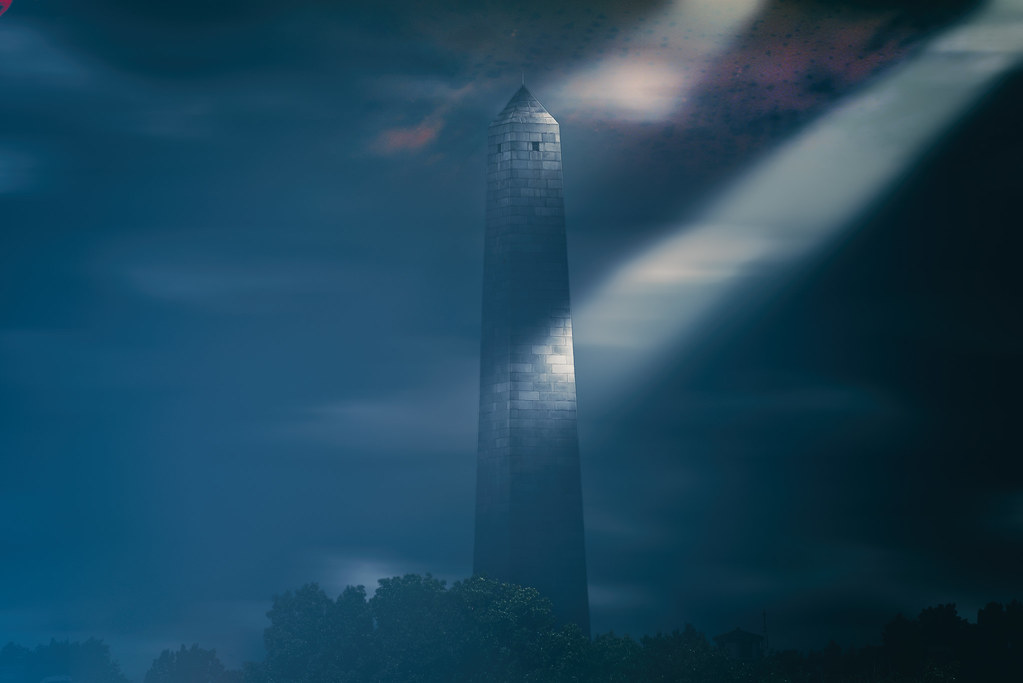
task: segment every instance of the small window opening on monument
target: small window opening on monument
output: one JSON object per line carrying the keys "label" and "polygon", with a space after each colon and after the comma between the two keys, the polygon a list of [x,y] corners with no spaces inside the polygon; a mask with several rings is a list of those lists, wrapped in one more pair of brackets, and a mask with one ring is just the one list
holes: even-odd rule
{"label": "small window opening on monument", "polygon": [[502,143],[499,143],[497,147],[497,151],[500,152],[502,151]]}
{"label": "small window opening on monument", "polygon": [[532,142],[532,150],[535,151],[539,151],[540,149],[540,143],[536,141]]}

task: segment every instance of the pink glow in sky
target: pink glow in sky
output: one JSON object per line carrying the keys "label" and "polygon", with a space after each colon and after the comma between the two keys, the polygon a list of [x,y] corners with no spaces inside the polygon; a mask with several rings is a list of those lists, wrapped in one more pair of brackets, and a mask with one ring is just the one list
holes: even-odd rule
{"label": "pink glow in sky", "polygon": [[378,140],[378,147],[382,152],[387,153],[420,149],[435,140],[442,126],[442,121],[425,121],[413,127],[388,129],[383,132]]}

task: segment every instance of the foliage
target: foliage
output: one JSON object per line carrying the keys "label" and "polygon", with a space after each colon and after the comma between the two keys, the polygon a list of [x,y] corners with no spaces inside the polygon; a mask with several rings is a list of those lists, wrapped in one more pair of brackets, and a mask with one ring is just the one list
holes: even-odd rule
{"label": "foliage", "polygon": [[191,648],[187,650],[183,644],[178,651],[164,650],[154,662],[144,678],[144,683],[242,683],[242,672],[227,671],[214,650],[201,649],[196,643]]}
{"label": "foliage", "polygon": [[349,587],[334,602],[314,583],[276,597],[268,615],[272,623],[265,633],[266,659],[262,668],[250,667],[245,679],[273,683],[311,683],[319,681],[386,681],[419,682],[442,681],[542,681],[575,680],[567,669],[575,661],[574,670],[580,667],[587,641],[576,627],[559,627],[551,613],[550,604],[534,590],[477,577],[446,587],[445,583],[429,576],[409,575],[382,580],[373,598],[367,601],[364,587]]}
{"label": "foliage", "polygon": [[843,652],[835,643],[823,651],[802,655],[792,652],[772,654],[763,664],[763,670],[781,680],[793,683],[826,681],[830,683],[862,682],[881,683],[937,683],[945,681],[965,681],[969,683],[1009,683],[1023,680],[1023,604],[1015,600],[1007,606],[992,602],[979,611],[977,623],[971,624],[959,615],[953,603],[926,608],[914,620],[899,614],[883,628],[882,647],[867,647]]}
{"label": "foliage", "polygon": [[[610,633],[587,639],[576,626],[559,625],[548,601],[535,590],[477,576],[448,586],[431,576],[407,575],[381,580],[372,599],[362,587],[349,587],[333,600],[315,583],[275,597],[264,636],[266,655],[262,663],[246,663],[242,671],[227,671],[214,652],[195,645],[161,652],[146,675],[144,683],[432,683],[437,682],[492,683],[940,683],[951,680],[972,683],[1017,683],[1023,680],[1023,602],[991,603],[979,611],[976,625],[965,621],[951,604],[926,608],[914,620],[898,614],[883,630],[881,646],[844,650],[834,643],[816,652],[776,651],[752,662],[732,659],[688,623],[684,630],[635,639]],[[46,679],[90,683],[128,683],[103,642],[94,639],[79,643],[55,641],[32,650],[12,643],[0,649],[0,683],[35,683]]]}
{"label": "foliage", "polygon": [[283,683],[309,683],[327,680],[344,680],[353,676],[360,670],[372,624],[365,605],[365,591],[361,588],[349,588],[336,600],[332,600],[315,584],[309,584],[296,591],[277,596],[268,615],[272,623],[263,635],[267,654],[264,666],[267,680]]}
{"label": "foliage", "polygon": [[533,590],[476,576],[450,586],[430,576],[409,575],[381,580],[375,595],[368,600],[364,588],[349,588],[333,602],[315,583],[275,598],[266,635],[267,656],[264,667],[249,665],[246,683],[305,683],[343,681],[430,683],[436,681],[557,683],[575,681],[598,683],[935,683],[952,680],[991,683],[1023,680],[1020,648],[1023,643],[1023,605],[1015,601],[1007,607],[994,603],[982,610],[976,626],[959,617],[953,604],[924,609],[915,620],[899,616],[884,629],[884,645],[844,651],[835,642],[817,653],[780,652],[749,662],[730,658],[690,624],[684,630],[635,639],[610,633],[589,640],[575,627],[558,625],[549,602]]}
{"label": "foliage", "polygon": [[430,576],[408,575],[381,580],[374,596],[367,600],[364,588],[349,588],[334,602],[315,583],[277,597],[269,614],[271,625],[265,632],[266,660],[262,668],[250,667],[245,679],[251,683],[310,683],[322,681],[353,681],[430,683],[435,681],[556,683],[575,681],[600,682],[651,681],[736,683],[750,679],[748,669],[709,645],[705,637],[689,625],[684,632],[635,639],[608,634],[589,641],[575,625],[559,625],[552,612],[550,603],[535,590],[477,576],[450,586]]}
{"label": "foliage", "polygon": [[39,645],[33,650],[11,643],[7,644],[0,652],[0,678],[6,683],[35,683],[47,679],[60,679],[71,680],[77,683],[128,683],[118,664],[112,657],[108,646],[100,640],[90,639],[83,642],[77,642],[51,640],[48,645]]}

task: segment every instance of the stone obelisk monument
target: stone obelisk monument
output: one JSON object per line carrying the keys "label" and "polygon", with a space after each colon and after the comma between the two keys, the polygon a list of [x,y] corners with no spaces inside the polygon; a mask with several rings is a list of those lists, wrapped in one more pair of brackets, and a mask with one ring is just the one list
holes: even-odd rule
{"label": "stone obelisk monument", "polygon": [[524,85],[489,126],[481,362],[474,573],[535,588],[552,601],[556,615],[564,622],[575,622],[589,635],[589,612],[584,545],[572,330],[565,231],[560,126]]}

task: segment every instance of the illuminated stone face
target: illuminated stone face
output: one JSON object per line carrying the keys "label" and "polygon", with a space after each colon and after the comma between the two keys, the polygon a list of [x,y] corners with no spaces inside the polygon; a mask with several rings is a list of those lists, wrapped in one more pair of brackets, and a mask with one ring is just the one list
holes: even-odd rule
{"label": "illuminated stone face", "polygon": [[553,602],[556,614],[565,621],[578,623],[587,634],[589,627],[576,412],[576,395],[564,217],[560,125],[523,86],[489,127],[488,180],[481,359],[477,497],[474,573],[537,588]]}

